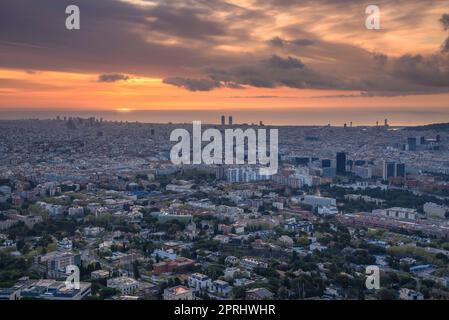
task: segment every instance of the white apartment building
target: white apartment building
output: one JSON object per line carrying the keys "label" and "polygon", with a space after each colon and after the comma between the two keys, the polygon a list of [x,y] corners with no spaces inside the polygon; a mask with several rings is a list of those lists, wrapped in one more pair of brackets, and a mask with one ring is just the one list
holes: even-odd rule
{"label": "white apartment building", "polygon": [[326,216],[335,215],[339,213],[338,210],[339,209],[335,206],[321,206],[323,207],[318,207],[318,214],[321,215]]}
{"label": "white apartment building", "polygon": [[166,187],[166,190],[169,191],[180,193],[182,193],[190,191],[192,186],[191,184],[179,185],[172,184],[168,184]]}
{"label": "white apartment building", "polygon": [[372,211],[373,214],[379,215],[394,219],[416,220],[417,218],[417,210],[408,208],[392,207],[394,208],[384,209],[377,209]]}
{"label": "white apartment building", "polygon": [[313,207],[326,206],[336,206],[336,199],[317,196],[311,195],[307,195],[303,197],[302,202],[303,203],[309,205]]}
{"label": "white apartment building", "polygon": [[123,295],[131,295],[135,293],[138,289],[138,281],[128,277],[120,277],[118,278],[108,279],[107,282],[107,287],[109,288],[113,288],[117,290]]}
{"label": "white apartment building", "polygon": [[449,207],[436,204],[434,203],[428,202],[424,204],[423,209],[425,214],[429,217],[443,219],[445,219],[446,215],[449,211]]}
{"label": "white apartment building", "polygon": [[250,271],[256,268],[257,267],[266,268],[268,267],[267,263],[257,260],[250,258],[245,258],[240,261],[240,265],[247,270],[251,270]]}
{"label": "white apartment building", "polygon": [[228,168],[226,172],[227,179],[229,183],[250,182],[268,180],[272,179],[270,175],[266,175],[260,174],[259,169],[260,168],[244,167],[240,167],[238,168]]}
{"label": "white apartment building", "polygon": [[82,216],[84,213],[84,208],[82,207],[70,207],[68,210],[69,217],[70,216]]}
{"label": "white apartment building", "polygon": [[200,291],[204,291],[208,290],[211,285],[211,279],[207,276],[203,274],[197,273],[193,273],[195,274],[190,275],[188,279],[188,284],[190,288],[197,292]]}
{"label": "white apartment building", "polygon": [[373,170],[372,167],[368,167],[356,166],[354,169],[354,173],[358,176],[365,179],[369,179],[372,178],[373,174]]}

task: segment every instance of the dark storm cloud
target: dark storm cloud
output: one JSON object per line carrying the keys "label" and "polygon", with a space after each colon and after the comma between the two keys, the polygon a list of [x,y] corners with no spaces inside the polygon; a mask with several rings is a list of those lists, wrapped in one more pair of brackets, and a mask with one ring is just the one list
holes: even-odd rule
{"label": "dark storm cloud", "polygon": [[322,89],[330,87],[340,87],[341,82],[331,75],[325,75],[306,67],[300,59],[292,57],[282,57],[275,55],[251,64],[242,65],[227,69],[223,69],[215,68],[207,70],[209,78],[222,84],[232,83],[242,86],[250,86],[264,88],[274,88],[280,86],[285,86],[293,88],[320,88]]}
{"label": "dark storm cloud", "polygon": [[378,53],[374,53],[373,55],[373,59],[381,66],[385,66],[388,61],[388,56],[384,54]]}
{"label": "dark storm cloud", "polygon": [[208,80],[184,79],[171,83],[193,91],[208,90],[223,87],[225,83],[233,83],[243,86],[250,86],[266,88],[272,88],[280,86],[284,86],[292,88],[312,89],[348,90],[361,91],[360,95],[343,95],[346,97],[361,96],[365,97],[382,96],[386,97],[416,94],[442,93],[449,91],[449,73],[448,63],[443,56],[437,54],[430,57],[418,55],[404,55],[398,58],[392,58],[382,54],[367,54],[366,63],[371,63],[370,67],[366,69],[366,72],[339,74],[320,72],[305,64],[300,59],[289,57],[285,58],[275,55],[251,64],[243,65],[228,69],[222,69],[216,68],[207,70]]}
{"label": "dark storm cloud", "polygon": [[124,74],[110,73],[112,74],[103,74],[99,75],[98,80],[98,82],[102,82],[111,83],[119,81],[125,81],[130,79],[130,77]]}
{"label": "dark storm cloud", "polygon": [[442,52],[449,52],[449,36],[444,42],[442,45],[442,49],[441,47]]}
{"label": "dark storm cloud", "polygon": [[439,21],[440,21],[443,26],[444,30],[449,30],[449,14],[443,14]]}
{"label": "dark storm cloud", "polygon": [[307,39],[295,39],[290,42],[298,46],[309,46],[314,44],[315,42],[313,40]]}
{"label": "dark storm cloud", "polygon": [[292,57],[288,56],[287,58],[283,58],[277,55],[273,55],[267,62],[268,65],[274,68],[283,69],[300,69],[304,68],[304,64],[299,59]]}
{"label": "dark storm cloud", "polygon": [[392,73],[406,79],[411,82],[421,85],[432,87],[438,87],[447,88],[449,85],[449,66],[448,59],[439,55],[434,55],[429,57],[425,57],[421,55],[404,55],[394,62]]}
{"label": "dark storm cloud", "polygon": [[199,78],[197,79],[193,78],[173,77],[171,78],[167,78],[163,80],[164,83],[184,88],[190,91],[210,91],[214,89],[223,87],[235,89],[244,89],[240,84],[230,81],[223,81],[217,80],[212,77],[208,78]]}
{"label": "dark storm cloud", "polygon": [[162,32],[178,36],[185,38],[200,39],[211,36],[221,36],[226,35],[227,32],[225,26],[215,21],[200,17],[201,14],[207,14],[204,10],[192,8],[173,8],[172,6],[160,5],[148,11],[149,16],[155,20],[148,23],[153,30],[158,30]]}
{"label": "dark storm cloud", "polygon": [[299,39],[290,40],[286,40],[278,36],[273,38],[268,41],[271,45],[275,47],[282,48],[286,47],[287,45],[306,46],[310,46],[316,43],[312,40],[303,38]]}
{"label": "dark storm cloud", "polygon": [[275,37],[270,40],[269,41],[270,44],[275,47],[283,48],[285,46],[286,42],[285,40],[279,37]]}
{"label": "dark storm cloud", "polygon": [[215,80],[203,78],[204,79],[196,79],[177,77],[170,78],[164,79],[164,83],[173,85],[178,87],[182,87],[190,91],[209,91],[213,89],[222,87],[221,82]]}
{"label": "dark storm cloud", "polygon": [[[94,72],[111,72],[120,71],[128,73],[156,76],[166,76],[187,68],[194,70],[205,65],[232,61],[235,57],[227,57],[223,54],[211,52],[210,48],[216,44],[214,37],[232,36],[232,32],[227,30],[224,22],[209,20],[210,13],[205,9],[175,6],[178,2],[174,2],[172,7],[165,4],[152,6],[138,6],[115,0],[39,0],[39,5],[33,0],[1,0],[0,5],[0,66],[26,69],[83,71]],[[81,29],[77,31],[68,31],[65,27],[65,7],[70,4],[79,5],[81,13]],[[178,39],[173,43],[166,43],[166,39]],[[243,31],[239,30],[240,36],[245,37]]]}

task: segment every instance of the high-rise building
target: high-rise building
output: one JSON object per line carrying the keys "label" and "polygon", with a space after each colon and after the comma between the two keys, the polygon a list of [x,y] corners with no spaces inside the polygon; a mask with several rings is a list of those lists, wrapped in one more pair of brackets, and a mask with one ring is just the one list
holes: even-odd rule
{"label": "high-rise building", "polygon": [[321,160],[322,164],[322,168],[327,168],[331,167],[331,160],[329,159],[323,159]]}
{"label": "high-rise building", "polygon": [[225,124],[225,117],[223,114],[221,117],[221,125],[224,126]]}
{"label": "high-rise building", "polygon": [[338,152],[336,156],[336,170],[338,175],[341,175],[346,173],[346,153],[344,152]]}
{"label": "high-rise building", "polygon": [[411,137],[407,139],[407,150],[411,151],[415,151],[416,149],[417,143],[417,141],[416,137]]}
{"label": "high-rise building", "polygon": [[354,161],[352,160],[347,160],[346,165],[347,163],[347,167],[348,165],[351,171],[354,165]]}
{"label": "high-rise building", "polygon": [[391,161],[384,161],[383,166],[383,178],[384,180],[388,180],[388,178],[395,177],[396,175],[396,163]]}
{"label": "high-rise building", "polygon": [[384,161],[383,168],[383,175],[382,175],[384,180],[388,180],[390,178],[400,177],[404,178],[406,177],[406,173],[405,164],[401,163],[397,163],[393,161]]}
{"label": "high-rise building", "polygon": [[231,116],[229,116],[229,125],[233,125],[233,117]]}
{"label": "high-rise building", "polygon": [[405,178],[406,177],[405,164],[401,163],[397,163],[396,166],[396,176],[399,177]]}

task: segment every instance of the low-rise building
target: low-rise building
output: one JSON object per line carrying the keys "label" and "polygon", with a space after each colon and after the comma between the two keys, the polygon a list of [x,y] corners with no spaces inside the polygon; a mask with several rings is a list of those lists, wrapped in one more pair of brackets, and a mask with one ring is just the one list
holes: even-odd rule
{"label": "low-rise building", "polygon": [[394,219],[415,220],[417,219],[417,210],[415,209],[396,207],[392,207],[394,208],[384,209],[377,209],[372,211],[373,214],[383,216]]}
{"label": "low-rise building", "polygon": [[42,279],[40,280],[30,280],[24,285],[19,289],[16,292],[15,298],[24,299],[33,299],[56,300],[81,300],[86,297],[91,295],[91,283],[81,282],[79,284],[79,289],[71,288],[67,287],[64,281],[57,281],[49,279]]}
{"label": "low-rise building", "polygon": [[303,203],[311,206],[315,208],[315,207],[324,206],[336,206],[336,199],[317,196],[311,195],[307,195],[303,197],[302,202]]}
{"label": "low-rise building", "polygon": [[230,296],[232,292],[232,287],[228,282],[220,280],[216,280],[211,283],[209,290],[210,292],[211,293],[220,297],[226,298],[230,297]]}
{"label": "low-rise building", "polygon": [[445,219],[447,214],[449,213],[449,207],[441,205],[436,204],[431,202],[428,202],[424,204],[423,209],[424,212],[427,216],[428,217],[432,218]]}
{"label": "low-rise building", "polygon": [[406,288],[401,288],[399,291],[399,298],[402,300],[424,300],[424,295],[420,292]]}
{"label": "low-rise building", "polygon": [[163,297],[164,300],[192,300],[193,298],[193,290],[190,289],[184,286],[175,286],[177,287],[168,288],[164,290]]}
{"label": "low-rise building", "polygon": [[274,295],[272,292],[265,288],[255,288],[246,291],[246,300],[268,300],[273,299]]}
{"label": "low-rise building", "polygon": [[81,263],[81,258],[80,254],[69,252],[63,252],[55,251],[43,255],[39,255],[34,258],[33,262],[35,266],[39,271],[43,273],[49,278],[58,279],[66,276],[66,268],[71,265],[79,266]]}
{"label": "low-rise building", "polygon": [[211,285],[211,279],[207,276],[203,274],[197,273],[193,273],[195,274],[191,274],[188,278],[188,284],[190,288],[197,292],[199,291],[203,291],[208,290]]}
{"label": "low-rise building", "polygon": [[119,278],[108,279],[107,282],[107,287],[110,288],[116,289],[118,291],[123,295],[132,295],[136,293],[138,288],[138,281],[128,277],[117,277]]}
{"label": "low-rise building", "polygon": [[251,271],[257,267],[263,268],[267,268],[268,266],[268,264],[264,262],[251,258],[245,258],[240,261],[240,265],[247,270]]}

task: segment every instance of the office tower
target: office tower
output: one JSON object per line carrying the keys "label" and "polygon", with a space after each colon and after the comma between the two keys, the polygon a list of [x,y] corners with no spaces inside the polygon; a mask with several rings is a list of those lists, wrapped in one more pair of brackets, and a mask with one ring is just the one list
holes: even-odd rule
{"label": "office tower", "polygon": [[416,147],[417,145],[416,138],[414,137],[412,137],[407,139],[407,150],[412,151],[416,151]]}
{"label": "office tower", "polygon": [[351,171],[354,165],[354,161],[352,160],[347,160],[347,167],[348,165]]}
{"label": "office tower", "polygon": [[225,176],[225,170],[224,166],[223,166],[220,165],[215,168],[215,173],[216,179],[220,180],[224,178]]}
{"label": "office tower", "polygon": [[395,177],[396,175],[396,163],[391,161],[384,161],[383,168],[383,179],[386,180],[391,177]]}
{"label": "office tower", "polygon": [[340,175],[344,175],[346,172],[346,153],[344,152],[338,152],[336,156],[336,163],[337,174]]}
{"label": "office tower", "polygon": [[373,174],[373,168],[371,167],[358,166],[354,168],[354,173],[358,176],[365,179],[369,179],[372,178]]}
{"label": "office tower", "polygon": [[225,117],[223,114],[221,117],[221,125],[224,126],[225,124]]}
{"label": "office tower", "polygon": [[229,116],[229,125],[233,125],[233,117],[231,116]]}
{"label": "office tower", "polygon": [[322,168],[327,168],[331,167],[331,160],[329,159],[322,159]]}
{"label": "office tower", "polygon": [[323,174],[322,172],[323,177],[329,177],[334,178],[336,175],[336,168],[332,167],[324,167],[323,170]]}
{"label": "office tower", "polygon": [[295,164],[305,166],[309,165],[310,161],[310,158],[308,157],[296,157],[294,158]]}
{"label": "office tower", "polygon": [[423,136],[417,136],[416,138],[416,142],[417,146],[424,145],[425,143],[425,137]]}
{"label": "office tower", "polygon": [[405,164],[399,163],[397,163],[396,166],[396,175],[394,176],[405,178],[406,176],[405,168]]}

